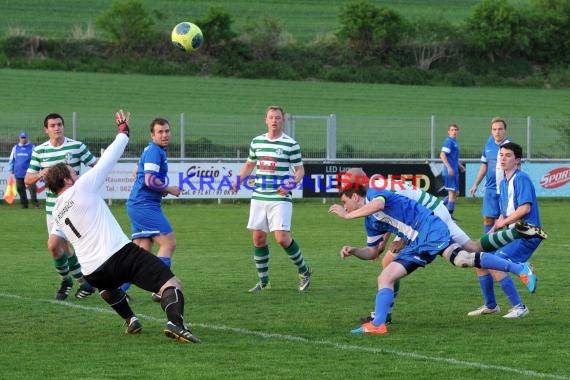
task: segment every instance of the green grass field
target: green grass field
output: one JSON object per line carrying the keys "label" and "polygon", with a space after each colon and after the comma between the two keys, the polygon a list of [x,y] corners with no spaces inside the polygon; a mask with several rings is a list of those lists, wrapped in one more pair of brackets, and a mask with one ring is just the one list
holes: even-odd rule
{"label": "green grass field", "polygon": [[[273,0],[218,0],[214,1],[200,0],[187,1],[181,0],[162,0],[158,1],[142,0],[147,10],[158,10],[164,15],[163,19],[157,21],[156,30],[170,31],[175,24],[182,21],[194,21],[204,19],[210,6],[222,6],[231,16],[233,21],[232,29],[237,32],[243,31],[248,22],[259,19],[260,15],[274,17],[282,21],[284,30],[297,41],[309,41],[336,31],[339,27],[338,15],[340,7],[346,0],[277,1]],[[85,31],[90,22],[93,26],[97,15],[111,7],[111,0],[82,1],[64,0],[24,0],[17,2],[6,0],[0,0],[0,35],[18,32],[28,35],[39,35],[44,37],[69,38],[76,29]],[[443,17],[455,23],[459,23],[467,16],[470,7],[479,2],[475,0],[446,0],[442,1],[400,0],[378,1],[369,1],[377,6],[385,5],[399,12],[404,18],[425,17],[427,13],[433,17]],[[100,35],[101,31],[96,30],[96,34]],[[50,17],[45,16],[48,11]]]}
{"label": "green grass field", "polygon": [[[150,295],[138,289],[132,290],[133,306],[145,326],[140,336],[125,336],[122,322],[100,298],[94,297],[85,300],[51,301],[59,283],[45,247],[46,233],[42,210],[22,210],[17,206],[0,205],[4,228],[0,241],[0,259],[3,265],[0,286],[1,379],[188,379],[239,379],[304,378],[357,379],[361,378],[514,379],[570,379],[569,349],[567,342],[570,307],[569,282],[566,269],[570,264],[569,245],[563,231],[569,202],[541,199],[541,217],[550,237],[541,245],[533,258],[539,277],[538,292],[531,296],[517,279],[517,286],[531,313],[521,320],[506,320],[497,315],[471,319],[465,314],[483,303],[473,270],[455,269],[441,258],[404,280],[394,313],[394,322],[387,336],[350,336],[349,330],[357,326],[357,318],[373,309],[379,263],[372,264],[354,259],[340,260],[338,253],[342,244],[365,245],[365,237],[361,221],[345,222],[327,213],[328,206],[316,201],[300,201],[295,206],[293,232],[314,272],[312,287],[305,295],[297,293],[295,269],[272,239],[271,280],[274,288],[263,294],[250,294],[246,291],[257,281],[252,258],[250,235],[245,228],[249,202],[228,204],[166,202],[165,210],[176,231],[178,243],[173,269],[185,285],[187,321],[204,343],[200,345],[182,345],[165,338],[162,333],[164,318],[159,306],[150,300]],[[481,231],[480,202],[461,198],[456,212],[462,226],[475,238]],[[128,232],[128,223],[124,207],[115,205],[113,211]],[[497,299],[504,311],[510,308],[506,299],[497,286]]]}

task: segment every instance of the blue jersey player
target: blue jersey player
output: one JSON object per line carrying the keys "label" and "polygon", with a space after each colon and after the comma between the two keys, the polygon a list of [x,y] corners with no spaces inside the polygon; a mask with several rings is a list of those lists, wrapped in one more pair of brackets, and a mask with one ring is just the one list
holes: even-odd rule
{"label": "blue jersey player", "polygon": [[[529,176],[518,168],[522,157],[522,147],[515,143],[509,142],[502,145],[500,149],[499,162],[504,172],[504,177],[500,184],[500,214],[491,231],[506,227],[520,220],[537,226],[541,225],[538,205],[534,186]],[[496,256],[504,258],[516,263],[526,263],[543,240],[536,237],[525,240],[515,240],[494,252]],[[519,318],[529,313],[528,308],[523,304],[511,278],[504,272],[490,271],[493,277],[497,280],[512,306],[508,313],[503,316],[506,318]],[[467,314],[473,316],[497,313],[500,309],[495,298],[493,281],[485,282],[479,281],[485,301],[485,305]],[[489,271],[482,271],[485,276]]]}
{"label": "blue jersey player", "polygon": [[[174,232],[161,207],[162,198],[170,194],[177,197],[181,194],[178,186],[169,186],[168,175],[168,165],[166,149],[169,144],[171,134],[169,122],[162,118],[156,118],[150,123],[151,141],[142,153],[137,166],[136,179],[126,204],[129,217],[131,222],[132,232],[131,237],[134,243],[148,251],[152,251],[153,241],[159,244],[157,256],[170,268],[173,253],[176,247],[176,240]],[[160,303],[160,295],[153,293],[152,299]],[[121,287],[125,293],[130,284],[125,284]]]}
{"label": "blue jersey player", "polygon": [[459,130],[458,124],[449,124],[447,129],[448,137],[444,140],[442,148],[441,147],[440,158],[444,166],[442,171],[442,175],[444,182],[444,187],[448,194],[444,201],[444,203],[447,207],[450,214],[453,215],[456,200],[459,194],[459,171],[464,172],[466,168],[459,162],[460,152],[459,145],[457,141],[457,137]]}
{"label": "blue jersey player", "polygon": [[[395,259],[378,276],[378,291],[376,297],[374,319],[351,332],[357,334],[387,334],[386,318],[394,297],[394,286],[395,282],[431,262],[440,254],[454,265],[460,267],[477,267],[511,272],[519,276],[532,293],[536,286],[536,276],[528,264],[513,263],[492,254],[467,252],[458,245],[452,242],[449,230],[446,224],[429,210],[414,200],[387,190],[379,190],[371,188],[366,192],[362,186],[356,185],[349,188],[343,188],[339,193],[343,205],[336,204],[331,206],[329,211],[344,219],[364,217],[367,236],[367,247],[374,247],[382,244],[384,233],[394,233],[405,241],[406,245]],[[345,246],[341,250],[341,255],[354,254],[353,250],[363,249]]]}
{"label": "blue jersey player", "polygon": [[484,231],[486,233],[492,228],[499,215],[499,184],[503,177],[503,171],[499,164],[499,149],[502,144],[510,141],[506,136],[507,124],[505,120],[499,117],[496,117],[491,120],[491,134],[483,149],[481,157],[481,166],[478,172],[474,183],[470,190],[470,196],[474,196],[481,181],[485,177],[485,186],[482,211]]}

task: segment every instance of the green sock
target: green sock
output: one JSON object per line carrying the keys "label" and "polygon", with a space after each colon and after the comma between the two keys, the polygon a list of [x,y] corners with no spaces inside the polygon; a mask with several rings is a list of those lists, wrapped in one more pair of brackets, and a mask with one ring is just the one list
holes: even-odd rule
{"label": "green sock", "polygon": [[520,234],[516,230],[512,229],[508,229],[495,232],[485,235],[479,240],[482,246],[484,252],[488,252],[493,251],[499,248],[504,246],[520,237]]}
{"label": "green sock", "polygon": [[269,267],[268,263],[269,261],[269,250],[267,245],[263,247],[254,247],[254,259],[257,271],[258,276],[262,284],[265,285],[269,283],[269,277],[268,273]]}
{"label": "green sock", "polygon": [[[68,259],[69,271],[73,277],[75,279],[76,279],[79,284],[83,284],[85,281],[83,277],[83,275],[81,271],[81,267],[75,254],[71,255],[73,256],[68,257]],[[64,255],[67,256],[67,252],[64,252]]]}
{"label": "green sock", "polygon": [[294,263],[298,268],[298,273],[307,273],[308,269],[307,265],[306,265],[300,248],[294,239],[289,247],[285,249],[286,252],[289,257]]}
{"label": "green sock", "polygon": [[54,265],[56,270],[61,277],[63,279],[69,276],[69,267],[67,255],[64,253],[60,258],[56,259],[54,259]]}

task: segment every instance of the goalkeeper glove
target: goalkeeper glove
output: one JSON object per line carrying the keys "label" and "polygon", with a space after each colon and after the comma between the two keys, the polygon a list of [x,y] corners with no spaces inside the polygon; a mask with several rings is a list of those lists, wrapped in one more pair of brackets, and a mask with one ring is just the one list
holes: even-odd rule
{"label": "goalkeeper glove", "polygon": [[128,121],[130,117],[130,112],[124,113],[123,110],[118,110],[120,111],[116,112],[115,118],[119,133],[123,133],[129,136],[129,132]]}

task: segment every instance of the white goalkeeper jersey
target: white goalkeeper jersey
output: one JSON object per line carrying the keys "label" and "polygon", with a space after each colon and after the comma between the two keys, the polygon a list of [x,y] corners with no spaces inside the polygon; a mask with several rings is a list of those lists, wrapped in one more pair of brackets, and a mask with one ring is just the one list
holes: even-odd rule
{"label": "white goalkeeper jersey", "polygon": [[57,197],[52,214],[59,229],[63,231],[69,241],[73,246],[82,268],[82,272],[87,275],[93,272],[130,241],[111,212],[100,194],[100,190],[107,176],[121,156],[128,142],[128,138],[124,133],[119,133],[111,145],[107,148],[95,167],[78,178],[74,185],[66,190]]}

